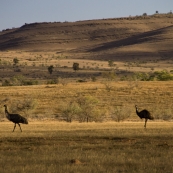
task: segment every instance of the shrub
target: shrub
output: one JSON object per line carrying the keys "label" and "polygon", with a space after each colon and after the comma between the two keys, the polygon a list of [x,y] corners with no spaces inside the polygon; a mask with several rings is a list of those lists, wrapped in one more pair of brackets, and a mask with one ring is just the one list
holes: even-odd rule
{"label": "shrub", "polygon": [[110,60],[109,59],[108,64],[109,67],[113,67],[114,65],[114,61]]}
{"label": "shrub", "polygon": [[79,112],[78,117],[80,122],[85,122],[94,121],[95,119],[96,112],[95,112],[97,109],[97,105],[99,101],[94,97],[90,96],[79,96],[76,101],[77,102],[79,106],[81,111]]}
{"label": "shrub", "polygon": [[72,120],[76,118],[76,116],[81,110],[79,106],[76,102],[71,102],[69,103],[62,108],[62,114],[64,118],[65,118],[67,122],[72,122]]}
{"label": "shrub", "polygon": [[111,111],[111,116],[114,121],[119,122],[124,120],[128,118],[129,118],[129,117],[131,113],[131,112],[130,108],[123,106],[118,106],[114,107]]}
{"label": "shrub", "polygon": [[57,79],[48,80],[47,83],[48,84],[58,84],[59,82],[59,78],[55,78]]}
{"label": "shrub", "polygon": [[164,81],[173,80],[173,75],[167,71],[165,70],[161,71],[156,71],[153,73],[135,73],[134,77],[139,80],[144,81],[151,81],[155,80],[160,81]]}
{"label": "shrub", "polygon": [[38,85],[38,81],[36,80],[25,80],[24,82],[23,80],[23,85]]}
{"label": "shrub", "polygon": [[12,85],[9,80],[5,79],[2,83],[2,86],[12,86]]}
{"label": "shrub", "polygon": [[116,76],[116,75],[115,71],[111,71],[109,72],[103,72],[102,74],[103,78],[105,78],[110,81],[111,81],[115,80]]}
{"label": "shrub", "polygon": [[53,65],[51,65],[48,67],[48,71],[51,75],[53,73],[53,69],[54,69]]}
{"label": "shrub", "polygon": [[91,79],[92,82],[96,82],[96,80],[97,80],[95,76],[92,76]]}
{"label": "shrub", "polygon": [[106,81],[102,83],[105,85],[105,89],[109,92],[115,87],[111,84],[113,83],[109,81]]}
{"label": "shrub", "polygon": [[14,57],[13,62],[15,66],[19,63],[19,60],[16,58],[15,59]]}
{"label": "shrub", "polygon": [[73,70],[77,71],[78,69],[79,71],[79,63],[73,63]]}
{"label": "shrub", "polygon": [[32,98],[27,97],[27,98],[22,99],[15,101],[12,102],[10,109],[13,113],[18,112],[22,112],[26,115],[25,116],[29,117],[29,115],[31,112],[32,111],[36,108],[37,104],[36,100]]}
{"label": "shrub", "polygon": [[30,85],[37,85],[38,83],[38,81],[36,80],[27,80],[24,76],[20,75],[16,75],[18,76],[15,76],[9,79],[10,80],[5,79],[2,83],[2,86],[15,86]]}
{"label": "shrub", "polygon": [[164,70],[162,71],[158,71],[154,72],[155,77],[156,75],[157,80],[162,81],[164,81],[173,80],[173,75],[168,72],[169,71]]}

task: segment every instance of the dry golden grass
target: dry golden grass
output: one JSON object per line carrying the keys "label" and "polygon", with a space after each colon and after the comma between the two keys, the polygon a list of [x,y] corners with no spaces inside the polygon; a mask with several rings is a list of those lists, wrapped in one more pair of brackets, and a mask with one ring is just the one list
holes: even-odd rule
{"label": "dry golden grass", "polygon": [[0,93],[1,97],[0,101],[1,105],[1,117],[4,117],[4,110],[3,105],[7,104],[10,110],[16,101],[23,101],[26,99],[33,99],[35,102],[36,108],[29,114],[28,118],[46,118],[48,119],[53,118],[62,114],[61,109],[63,105],[75,100],[80,96],[92,96],[98,99],[99,103],[98,108],[101,110],[106,110],[109,118],[109,111],[112,107],[123,106],[123,108],[129,110],[129,120],[140,120],[136,117],[134,104],[138,104],[139,109],[148,109],[152,113],[154,117],[162,119],[165,116],[172,116],[173,108],[173,95],[172,91],[173,87],[173,81],[161,82],[138,82],[130,81],[128,82],[113,82],[109,83],[109,91],[106,87],[105,83],[96,82],[78,83],[69,83],[64,86],[62,84],[54,85],[25,86],[7,87],[0,87]]}
{"label": "dry golden grass", "polygon": [[[44,34],[37,35],[37,40],[29,33],[30,29],[22,31],[25,42],[19,44],[18,51],[9,51],[6,46],[6,51],[0,51],[1,66],[0,70],[1,80],[8,79],[15,75],[23,75],[30,79],[46,80],[62,75],[67,74],[67,79],[72,74],[72,79],[68,80],[67,85],[58,84],[56,85],[44,85],[32,86],[0,87],[0,116],[1,120],[0,139],[0,172],[6,173],[21,172],[27,173],[42,172],[63,172],[139,172],[164,172],[169,173],[173,172],[172,160],[173,152],[172,120],[173,110],[173,82],[137,82],[133,81],[121,82],[98,82],[75,83],[76,79],[89,79],[94,74],[101,74],[104,70],[111,69],[108,65],[108,60],[113,60],[116,65],[115,67],[116,71],[125,74],[132,72],[148,72],[165,69],[172,70],[172,15],[153,15],[153,16],[89,21],[83,21],[75,23],[45,23],[38,25]],[[62,107],[80,96],[93,96],[99,100],[98,109],[105,113],[105,122],[101,123],[80,123],[76,122],[68,123],[58,121],[62,114]],[[8,105],[9,111],[13,110],[14,104],[19,101],[24,102],[27,99],[33,99],[36,108],[27,115],[29,121],[29,125],[22,125],[22,134],[17,126],[14,133],[11,132],[13,128],[13,124],[6,119],[4,113],[4,104]],[[126,112],[129,117],[126,121],[120,123],[110,122],[110,110],[117,107],[122,107]],[[146,130],[143,129],[144,122],[137,117],[135,111],[135,103],[141,109],[148,109],[155,118],[155,121],[149,121]],[[20,73],[14,73],[12,66],[14,57],[19,59],[19,67],[22,69]],[[73,62],[78,62],[81,68],[86,69],[77,73],[71,69]],[[55,72],[51,76],[48,74],[47,67],[54,64]],[[57,32],[57,28],[65,27],[67,34],[65,40],[61,30]],[[52,34],[57,38],[64,38],[60,41],[50,39]],[[86,35],[86,33],[95,33],[92,38],[90,34]],[[48,26],[52,26],[53,30],[49,30]],[[63,66],[71,68],[58,68]],[[4,31],[0,34],[3,38]],[[43,43],[46,38],[46,44]],[[28,43],[32,42],[34,46]],[[19,112],[24,116],[23,112]],[[99,28],[100,33],[96,28]]]}
{"label": "dry golden grass", "polygon": [[[1,103],[1,118],[0,141],[0,172],[23,172],[27,173],[34,172],[63,172],[141,172],[171,172],[173,169],[171,160],[173,155],[172,149],[173,145],[173,138],[172,134],[173,126],[172,122],[164,121],[149,121],[146,130],[143,128],[144,122],[139,119],[136,115],[134,105],[137,104],[140,109],[146,108],[151,111],[152,115],[163,115],[167,110],[172,111],[173,95],[172,91],[173,87],[173,82],[114,82],[110,83],[111,87],[110,91],[107,90],[104,83],[96,82],[90,83],[69,83],[64,86],[60,84],[56,85],[50,85],[7,87],[0,87]],[[80,95],[86,96],[90,95],[99,99],[99,108],[108,110],[112,107],[121,106],[126,106],[130,113],[128,121],[117,123],[113,122],[95,123],[82,123],[74,122],[70,123],[60,122],[55,116],[61,114],[61,106],[78,97]],[[4,115],[4,110],[3,105],[7,104],[10,109],[14,102],[25,99],[26,98],[32,98],[36,101],[37,105],[36,109],[28,117],[29,121],[28,125],[21,125],[23,131],[21,134],[18,125],[12,134],[13,124],[7,121]]]}
{"label": "dry golden grass", "polygon": [[0,137],[0,172],[6,173],[9,172],[13,173],[16,172],[32,173],[37,172],[49,172],[53,173],[57,172],[61,173],[68,172],[105,172],[109,173],[116,172],[138,172],[142,173],[147,172],[164,172],[171,173],[173,169],[172,162],[171,162],[173,155],[173,137],[172,133],[173,127],[171,122],[151,122],[148,129],[144,130],[143,123],[138,122],[108,123],[67,123],[47,121],[48,122],[30,122],[29,125],[22,125],[23,130],[22,134],[17,127],[14,133],[11,132],[12,123],[8,122],[1,122]]}

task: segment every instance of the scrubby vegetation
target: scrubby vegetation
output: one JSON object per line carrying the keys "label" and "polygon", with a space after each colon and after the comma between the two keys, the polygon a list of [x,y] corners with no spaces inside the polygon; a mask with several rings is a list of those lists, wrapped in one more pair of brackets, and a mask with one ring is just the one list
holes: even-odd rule
{"label": "scrubby vegetation", "polygon": [[134,79],[135,78],[142,81],[168,81],[173,80],[173,74],[167,71],[168,70],[164,70],[162,71],[156,71],[153,73],[137,73],[134,75]]}
{"label": "scrubby vegetation", "polygon": [[37,85],[38,83],[38,81],[36,80],[30,79],[30,80],[21,75],[19,75],[12,77],[13,78],[3,80],[2,82],[2,86],[16,86],[31,85]]}
{"label": "scrubby vegetation", "polygon": [[29,111],[29,118],[44,119],[52,119],[61,121],[74,122],[96,122],[115,121],[119,122],[124,121],[141,121],[137,116],[135,112],[135,107],[136,103],[140,109],[145,109],[149,110],[156,120],[161,120],[172,121],[173,117],[173,108],[172,104],[173,100],[172,85],[172,81],[167,81],[163,82],[157,81],[121,81],[107,81],[108,85],[104,83],[97,82],[75,83],[68,83],[68,85],[62,85],[61,83],[52,85],[36,85],[31,87],[27,86],[0,87],[1,99],[1,103],[8,105],[9,109],[12,108],[17,112],[19,111],[23,114],[22,108],[24,110],[26,110],[21,107],[26,107]]}
{"label": "scrubby vegetation", "polygon": [[[159,14],[157,10],[153,16],[143,12],[143,15],[90,21],[41,23],[26,24],[20,28],[7,29],[0,33],[0,64],[0,119],[1,123],[0,134],[0,172],[29,172],[108,172],[172,172],[173,168],[171,160],[173,155],[172,144],[173,99],[172,40],[173,32],[172,28],[173,18],[172,12],[165,14]],[[19,113],[28,119],[29,125],[22,127],[23,133],[16,132],[12,134],[9,129],[11,129],[11,124],[5,117],[3,105],[8,104],[10,112]],[[134,105],[138,105],[139,110],[146,109],[150,111],[155,120],[149,122],[146,130],[143,129],[143,122],[136,114]],[[37,34],[37,39],[32,36]],[[18,40],[25,40],[24,43]]]}

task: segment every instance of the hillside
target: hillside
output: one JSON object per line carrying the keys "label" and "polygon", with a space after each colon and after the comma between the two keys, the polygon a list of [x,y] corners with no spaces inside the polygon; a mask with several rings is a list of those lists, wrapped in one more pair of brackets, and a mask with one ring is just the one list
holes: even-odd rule
{"label": "hillside", "polygon": [[173,14],[163,14],[161,15],[145,16],[122,18],[118,18],[84,21],[70,22],[38,23],[26,24],[18,28],[4,30],[0,32],[0,51],[9,50],[19,50],[33,52],[55,52],[61,54],[65,54],[73,58],[82,58],[98,60],[104,60],[108,58],[115,60],[125,60],[128,58],[142,58],[149,59],[153,58],[164,59],[169,59],[173,57]]}

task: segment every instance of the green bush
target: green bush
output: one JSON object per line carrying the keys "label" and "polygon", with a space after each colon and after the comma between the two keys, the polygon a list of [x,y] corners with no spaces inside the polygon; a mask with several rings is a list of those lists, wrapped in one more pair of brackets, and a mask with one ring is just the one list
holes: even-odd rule
{"label": "green bush", "polygon": [[161,71],[158,71],[154,72],[154,76],[156,77],[158,81],[164,81],[173,80],[173,75],[167,71],[165,70]]}
{"label": "green bush", "polygon": [[100,115],[98,114],[99,112],[95,110],[97,110],[97,106],[99,102],[98,99],[94,98],[96,97],[88,96],[79,96],[76,101],[76,103],[78,103],[80,110],[79,115],[78,113],[78,118],[80,122],[88,122],[95,121],[96,116]]}
{"label": "green bush", "polygon": [[55,78],[57,79],[48,80],[47,83],[48,84],[58,84],[59,82],[59,78]]}
{"label": "green bush", "polygon": [[76,102],[71,102],[62,107],[62,114],[64,118],[65,118],[67,122],[72,122],[76,117],[78,113],[79,115],[79,113],[81,110],[79,106]]}
{"label": "green bush", "polygon": [[134,78],[135,78],[142,81],[151,81],[155,80],[160,81],[166,81],[173,80],[173,74],[172,74],[165,70],[161,71],[156,71],[153,73],[135,73]]}
{"label": "green bush", "polygon": [[16,86],[31,85],[37,85],[38,83],[38,81],[36,80],[29,80],[24,77],[25,76],[19,75],[17,76],[15,76],[7,80],[6,78],[2,83],[2,86]]}

